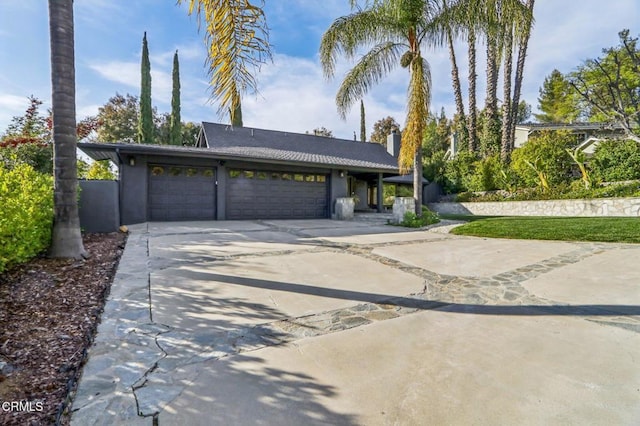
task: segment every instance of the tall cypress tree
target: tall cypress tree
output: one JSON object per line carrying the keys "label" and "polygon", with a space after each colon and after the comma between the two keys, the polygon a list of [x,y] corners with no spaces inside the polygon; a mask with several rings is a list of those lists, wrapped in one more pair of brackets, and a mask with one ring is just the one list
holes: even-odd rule
{"label": "tall cypress tree", "polygon": [[140,111],[138,123],[138,143],[154,143],[154,128],[152,107],[151,100],[151,76],[149,54],[147,40],[145,31],[143,38],[142,56],[141,65],[141,84],[140,107]]}
{"label": "tall cypress tree", "polygon": [[182,138],[181,133],[182,131],[180,109],[180,83],[179,70],[178,51],[176,50],[173,60],[173,64],[172,77],[173,85],[171,106],[172,106],[170,128],[169,144],[173,145],[182,145]]}
{"label": "tall cypress tree", "polygon": [[360,133],[360,138],[361,142],[366,142],[366,134],[365,113],[365,109],[364,104],[362,99],[361,101],[360,110],[361,114]]}

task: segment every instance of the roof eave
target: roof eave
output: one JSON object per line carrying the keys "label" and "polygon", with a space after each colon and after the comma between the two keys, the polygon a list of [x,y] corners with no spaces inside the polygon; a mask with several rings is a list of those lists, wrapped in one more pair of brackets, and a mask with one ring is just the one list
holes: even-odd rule
{"label": "roof eave", "polygon": [[[397,173],[399,168],[389,165],[380,165],[369,167],[335,163],[324,163],[304,161],[292,161],[228,154],[221,153],[205,148],[201,148],[196,152],[192,150],[184,151],[173,149],[165,149],[161,146],[155,147],[146,145],[128,144],[110,144],[80,143],[77,147],[95,160],[100,160],[109,159],[118,164],[118,153],[133,155],[137,154],[154,155],[169,155],[184,158],[206,158],[229,161],[246,161],[267,164],[271,164],[314,167],[318,168],[341,169],[364,172],[391,173]],[[96,155],[96,152],[102,152],[107,153],[104,155]]]}

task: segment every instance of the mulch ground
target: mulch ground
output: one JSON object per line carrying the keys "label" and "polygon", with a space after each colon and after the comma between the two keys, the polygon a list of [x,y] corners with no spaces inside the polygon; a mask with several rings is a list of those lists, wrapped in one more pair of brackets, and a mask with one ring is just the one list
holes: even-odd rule
{"label": "mulch ground", "polygon": [[82,238],[89,257],[81,261],[43,258],[37,258],[26,264],[0,275],[0,425],[69,425],[69,405],[98,324],[101,313],[126,242],[126,234],[120,233],[87,234]]}

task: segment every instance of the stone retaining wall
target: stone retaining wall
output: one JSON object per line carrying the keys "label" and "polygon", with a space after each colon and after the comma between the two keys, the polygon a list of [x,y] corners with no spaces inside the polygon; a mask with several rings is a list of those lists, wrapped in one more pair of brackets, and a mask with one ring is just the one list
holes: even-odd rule
{"label": "stone retaining wall", "polygon": [[436,212],[444,214],[466,214],[494,216],[571,216],[575,217],[582,216],[621,216],[640,217],[640,198],[609,198],[605,199],[554,200],[526,201],[500,202],[473,202],[455,203],[451,202],[435,203],[428,203],[428,208]]}

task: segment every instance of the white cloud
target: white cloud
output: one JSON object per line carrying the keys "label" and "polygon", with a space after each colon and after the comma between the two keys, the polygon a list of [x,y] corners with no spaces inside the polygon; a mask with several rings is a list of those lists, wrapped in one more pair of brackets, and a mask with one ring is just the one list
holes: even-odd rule
{"label": "white cloud", "polygon": [[[0,123],[4,123],[0,129],[0,133],[3,133],[7,124],[9,124],[14,116],[23,116],[29,105],[28,97],[24,96],[18,96],[10,94],[4,94],[0,93]],[[41,112],[46,110],[46,105],[41,106]]]}
{"label": "white cloud", "polygon": [[[323,77],[320,65],[312,60],[281,55],[276,55],[273,64],[265,65],[259,76],[259,97],[247,96],[243,99],[243,118],[246,126],[270,129],[285,130],[302,133],[323,126],[331,130],[335,137],[352,139],[354,131],[359,136],[360,122],[360,112],[359,105],[354,105],[346,120],[341,120],[338,115],[335,103],[335,97],[340,81],[337,79],[328,83]],[[374,122],[389,115],[393,116],[401,123],[404,119],[404,110],[387,107],[386,102],[397,91],[391,83],[388,87],[381,86],[372,89],[371,95],[364,98],[366,114],[367,133],[370,133]],[[390,89],[392,93],[383,93]],[[341,64],[339,70],[345,67]],[[404,96],[404,90],[400,94]]]}

